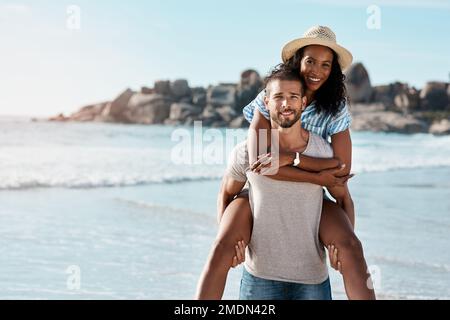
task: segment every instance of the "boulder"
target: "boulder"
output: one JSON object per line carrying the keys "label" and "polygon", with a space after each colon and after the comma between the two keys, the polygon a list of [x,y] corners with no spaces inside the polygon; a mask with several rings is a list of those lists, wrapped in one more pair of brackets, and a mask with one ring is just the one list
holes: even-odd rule
{"label": "boulder", "polygon": [[429,132],[435,135],[439,135],[450,134],[450,122],[448,119],[445,119],[441,120],[432,124],[429,130]]}
{"label": "boulder", "polygon": [[154,93],[155,93],[166,96],[170,96],[171,94],[171,86],[170,81],[156,81],[154,87]]}
{"label": "boulder", "polygon": [[391,92],[391,86],[389,85],[381,85],[379,86],[374,86],[372,89],[372,96],[371,101],[375,103],[380,103],[384,105],[385,106],[390,106],[394,104],[394,96]]}
{"label": "boulder", "polygon": [[409,115],[406,116],[402,114],[390,111],[374,111],[376,112],[363,113],[356,115],[354,114],[351,128],[356,131],[394,132],[401,133],[421,133],[428,132],[428,127],[426,123]]}
{"label": "boulder", "polygon": [[211,105],[207,105],[204,109],[201,116],[203,119],[212,118],[218,119],[221,118],[217,111],[215,107]]}
{"label": "boulder", "polygon": [[152,94],[148,95],[140,94],[135,94],[130,100],[128,105],[126,114],[128,122],[142,124],[162,124],[169,117],[170,113],[170,108],[172,100],[165,96],[158,94]]}
{"label": "boulder", "polygon": [[236,101],[236,109],[240,110],[253,100],[263,88],[263,82],[258,72],[254,70],[250,69],[243,72],[241,76],[240,82],[237,88]]}
{"label": "boulder", "polygon": [[247,120],[241,115],[234,119],[229,123],[229,127],[232,128],[245,128],[249,126],[249,124]]}
{"label": "boulder", "polygon": [[143,86],[142,88],[141,86],[141,91],[139,91],[143,94],[151,94],[156,93],[154,89],[152,88],[148,88],[150,87]]}
{"label": "boulder", "polygon": [[170,88],[172,96],[177,100],[181,98],[186,97],[191,95],[191,90],[188,84],[188,81],[184,79],[178,79],[180,80],[176,80],[170,84]]}
{"label": "boulder", "polygon": [[420,93],[421,103],[425,109],[430,110],[444,110],[448,107],[449,101],[449,97],[447,93],[447,83],[443,82],[428,82],[425,86]]}
{"label": "boulder", "polygon": [[[51,121],[55,121],[62,122],[68,121],[71,119],[68,117],[64,116],[64,114],[62,113],[58,114],[57,116],[51,117],[47,120]],[[35,118],[33,118],[32,121],[34,122],[39,121]]]}
{"label": "boulder", "polygon": [[[386,108],[390,109],[399,110],[403,110],[405,106],[411,104],[411,106],[417,107],[421,104],[418,102],[416,106],[414,100],[417,93],[415,89],[409,88],[408,84],[399,82],[395,82],[387,85],[376,86],[372,88],[372,96],[371,101],[377,103],[382,103]],[[395,101],[398,95],[397,102]]]}
{"label": "boulder", "polygon": [[105,107],[102,113],[102,117],[111,121],[126,123],[130,122],[126,114],[127,112],[127,105],[134,93],[131,89],[127,89],[109,104]]}
{"label": "boulder", "polygon": [[411,88],[410,89],[404,92],[396,94],[394,98],[394,104],[396,108],[404,113],[408,113],[412,111],[416,111],[419,110],[420,104],[420,100],[419,93],[416,89]]}
{"label": "boulder", "polygon": [[201,87],[197,87],[192,89],[192,103],[197,106],[202,108],[202,109],[206,106],[207,100],[207,93],[205,89]]}
{"label": "boulder", "polygon": [[230,106],[234,108],[236,103],[236,85],[228,84],[221,84],[217,86],[212,86],[208,88],[207,95],[207,103],[213,106],[222,106],[226,105]]}
{"label": "boulder", "polygon": [[174,120],[186,121],[186,118],[190,116],[195,116],[199,115],[202,111],[201,107],[194,106],[190,104],[184,103],[173,103],[170,108],[170,114],[169,119]]}
{"label": "boulder", "polygon": [[108,107],[109,103],[110,102],[102,102],[104,103],[94,104],[96,105],[91,105],[81,108],[78,112],[74,113],[70,116],[70,120],[75,121],[85,122],[88,121],[101,121],[101,116],[106,107]]}
{"label": "boulder", "polygon": [[221,107],[216,109],[216,112],[219,114],[223,121],[227,122],[228,123],[237,116],[237,114],[235,110],[230,106],[223,106]]}
{"label": "boulder", "polygon": [[350,66],[346,72],[346,85],[347,93],[351,101],[356,103],[361,102],[370,102],[372,95],[372,88],[368,72],[362,63],[355,63]]}

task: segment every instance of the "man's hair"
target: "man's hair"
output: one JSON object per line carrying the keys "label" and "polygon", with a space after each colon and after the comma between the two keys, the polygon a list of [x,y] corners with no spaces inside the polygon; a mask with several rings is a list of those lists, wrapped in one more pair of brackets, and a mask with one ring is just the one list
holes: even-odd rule
{"label": "man's hair", "polygon": [[300,82],[301,86],[301,94],[303,94],[305,86],[304,79],[299,75],[298,69],[294,69],[286,64],[281,63],[274,67],[270,74],[264,79],[264,84],[266,95],[268,95],[267,89],[269,84],[273,81],[277,80],[282,81],[296,81]]}

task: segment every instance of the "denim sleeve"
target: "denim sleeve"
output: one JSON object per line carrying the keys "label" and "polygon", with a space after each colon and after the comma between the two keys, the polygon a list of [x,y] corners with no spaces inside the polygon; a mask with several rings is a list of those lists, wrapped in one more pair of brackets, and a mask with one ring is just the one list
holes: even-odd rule
{"label": "denim sleeve", "polygon": [[264,103],[264,98],[265,92],[261,91],[256,98],[243,108],[243,114],[245,119],[246,119],[250,124],[254,116],[255,109],[257,109],[265,118],[269,120],[270,119],[270,115],[268,111],[266,109]]}
{"label": "denim sleeve", "polygon": [[346,130],[350,127],[352,120],[352,118],[347,105],[345,101],[343,101],[339,110],[337,114],[331,118],[327,125],[327,136],[331,136],[335,134]]}

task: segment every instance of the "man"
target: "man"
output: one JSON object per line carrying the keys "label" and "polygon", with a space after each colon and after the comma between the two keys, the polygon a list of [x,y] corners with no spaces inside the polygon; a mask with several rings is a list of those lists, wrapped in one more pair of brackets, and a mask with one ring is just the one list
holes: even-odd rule
{"label": "man", "polygon": [[[240,293],[240,299],[314,299],[327,300],[332,298],[324,250],[318,235],[323,197],[323,188],[316,184],[275,180],[270,177],[249,170],[248,154],[246,143],[244,142],[234,148],[226,174],[228,180],[226,185],[232,190],[239,190],[248,180],[249,184],[249,197],[253,215],[253,229],[250,243],[247,248]],[[309,133],[301,127],[300,116],[306,104],[306,99],[303,95],[302,81],[297,72],[281,68],[275,71],[267,78],[265,103],[270,113],[272,130],[278,132],[280,152],[298,153],[317,158],[333,158],[333,152],[330,145],[319,136]]]}

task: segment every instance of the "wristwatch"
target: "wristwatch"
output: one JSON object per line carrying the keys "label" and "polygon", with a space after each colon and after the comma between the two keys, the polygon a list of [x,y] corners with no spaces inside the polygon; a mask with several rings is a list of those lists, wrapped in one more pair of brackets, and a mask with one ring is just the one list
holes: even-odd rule
{"label": "wristwatch", "polygon": [[298,152],[296,152],[296,155],[294,160],[293,165],[298,167],[300,163],[300,153]]}

